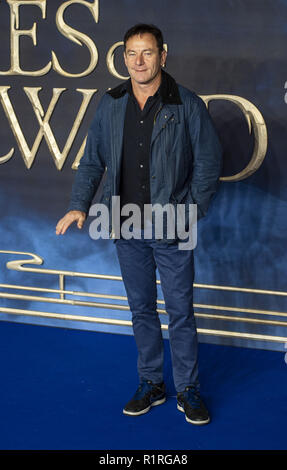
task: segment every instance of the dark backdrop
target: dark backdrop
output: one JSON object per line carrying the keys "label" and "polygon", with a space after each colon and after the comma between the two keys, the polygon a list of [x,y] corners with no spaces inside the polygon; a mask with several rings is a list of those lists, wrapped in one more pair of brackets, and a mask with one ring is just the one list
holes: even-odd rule
{"label": "dark backdrop", "polygon": [[[67,78],[52,70],[42,76],[0,75],[0,86],[10,86],[8,93],[27,143],[31,149],[38,132],[39,124],[23,87],[42,87],[39,97],[45,113],[52,97],[53,88],[67,88],[58,101],[50,122],[58,146],[62,151],[83,98],[76,89],[97,89],[85,114],[63,168],[57,169],[44,138],[31,168],[27,169],[4,110],[0,104],[0,158],[14,146],[14,155],[0,166],[0,197],[1,204],[0,249],[38,253],[44,260],[43,268],[107,274],[120,274],[113,243],[108,240],[93,241],[88,234],[89,220],[82,232],[73,227],[64,237],[55,237],[55,224],[66,211],[75,170],[71,168],[86,134],[100,98],[107,88],[117,85],[121,81],[109,72],[105,57],[111,46],[122,39],[125,31],[136,22],[156,23],[162,30],[168,49],[167,71],[179,82],[201,95],[227,94],[240,96],[252,102],[264,116],[268,135],[268,149],[263,163],[255,173],[242,181],[222,183],[206,217],[199,222],[198,243],[195,251],[196,269],[196,283],[249,288],[249,293],[195,288],[195,304],[243,308],[242,312],[220,309],[195,308],[196,312],[233,316],[231,320],[198,317],[198,329],[212,329],[264,335],[265,339],[256,340],[218,335],[200,335],[201,341],[279,349],[283,350],[286,331],[284,320],[286,297],[272,294],[257,295],[253,289],[286,291],[286,202],[287,196],[286,173],[286,104],[284,99],[286,76],[287,0],[192,0],[164,1],[100,0],[99,5],[99,20],[97,24],[88,8],[76,1],[67,8],[64,17],[67,24],[87,35],[96,45],[99,56],[96,68],[87,77]],[[62,67],[70,73],[78,73],[86,69],[91,55],[85,45],[81,47],[62,35],[56,26],[56,13],[63,1],[46,0],[46,20],[36,5],[20,6],[19,29],[28,30],[37,22],[37,47],[27,35],[20,38],[20,63],[23,70],[39,70],[51,60],[51,50],[55,52]],[[243,169],[251,158],[255,135],[249,133],[244,115],[234,103],[220,100],[210,103],[210,110],[224,148],[224,163],[223,176],[231,175]],[[125,319],[131,318],[129,312],[66,306],[0,298],[0,307],[6,307]],[[0,283],[58,287],[57,276],[16,272],[6,269],[6,260],[19,259],[19,255],[2,253],[1,259]],[[130,328],[67,320],[62,321],[0,312],[1,320],[30,322],[131,334]],[[5,0],[0,3],[0,72],[8,71],[10,65],[10,8]],[[122,284],[114,281],[100,281],[70,277],[66,282],[66,289],[97,291],[125,295]],[[122,60],[122,48],[117,48],[115,58],[116,69],[122,74],[127,75]],[[281,342],[270,340],[270,336],[282,337]],[[245,321],[234,321],[239,315]],[[13,291],[3,287],[0,292]],[[258,310],[262,313],[251,312],[247,309]]]}

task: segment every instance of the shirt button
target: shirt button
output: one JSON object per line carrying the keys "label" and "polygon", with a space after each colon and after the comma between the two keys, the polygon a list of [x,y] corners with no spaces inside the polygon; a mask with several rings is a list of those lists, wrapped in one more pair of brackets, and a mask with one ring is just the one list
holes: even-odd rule
{"label": "shirt button", "polygon": [[143,124],[143,121],[141,119],[140,124]]}
{"label": "shirt button", "polygon": [[147,186],[143,185],[141,187],[142,189],[146,189],[144,188]]}
{"label": "shirt button", "polygon": [[139,146],[142,147],[143,145],[142,141],[141,143],[140,141]]}
{"label": "shirt button", "polygon": [[140,164],[140,168],[143,168],[143,164]]}

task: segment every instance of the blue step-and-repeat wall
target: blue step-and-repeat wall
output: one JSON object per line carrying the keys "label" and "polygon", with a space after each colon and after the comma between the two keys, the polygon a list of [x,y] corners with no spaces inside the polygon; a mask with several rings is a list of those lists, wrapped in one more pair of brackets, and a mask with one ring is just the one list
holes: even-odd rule
{"label": "blue step-and-repeat wall", "polygon": [[[224,149],[224,164],[221,185],[206,217],[199,222],[195,262],[196,268],[194,306],[200,341],[251,347],[284,350],[287,343],[286,297],[287,261],[286,239],[287,227],[287,165],[286,158],[287,128],[287,78],[286,41],[287,0],[144,0],[140,2],[133,0],[1,0],[0,5],[0,191],[1,211],[0,234],[0,320],[131,334],[130,317],[113,242],[109,240],[93,240],[89,234],[89,226],[94,217],[89,217],[82,231],[72,228],[63,236],[57,237],[55,231],[56,221],[66,213],[72,183],[82,153],[86,135],[100,98],[106,90],[119,84],[128,75],[122,59],[122,39],[126,30],[137,22],[154,23],[162,30],[168,52],[167,71],[181,84],[193,90],[204,99],[213,118]],[[158,283],[159,310],[164,336],[168,336],[168,318],[165,313],[161,289]]]}

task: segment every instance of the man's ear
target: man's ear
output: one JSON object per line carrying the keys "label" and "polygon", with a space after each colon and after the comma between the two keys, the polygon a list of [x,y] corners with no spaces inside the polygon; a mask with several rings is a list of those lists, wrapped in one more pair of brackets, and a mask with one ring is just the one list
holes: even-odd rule
{"label": "man's ear", "polygon": [[161,66],[164,67],[166,62],[167,54],[167,53],[164,49],[161,54]]}

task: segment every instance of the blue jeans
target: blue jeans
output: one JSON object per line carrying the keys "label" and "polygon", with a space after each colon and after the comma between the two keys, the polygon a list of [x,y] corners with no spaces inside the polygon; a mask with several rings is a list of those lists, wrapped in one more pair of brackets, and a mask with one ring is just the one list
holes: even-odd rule
{"label": "blue jeans", "polygon": [[160,319],[156,310],[157,306],[156,268],[158,268],[165,305],[169,318],[169,336],[173,373],[174,384],[177,392],[182,392],[187,385],[199,384],[198,375],[197,334],[193,308],[193,289],[194,271],[193,250],[179,250],[177,243],[170,244],[153,240],[135,239],[119,239],[115,242],[122,275],[132,316],[133,330],[138,352],[138,359],[137,364],[139,380],[151,380],[155,383],[163,382],[163,372],[164,350]]}

